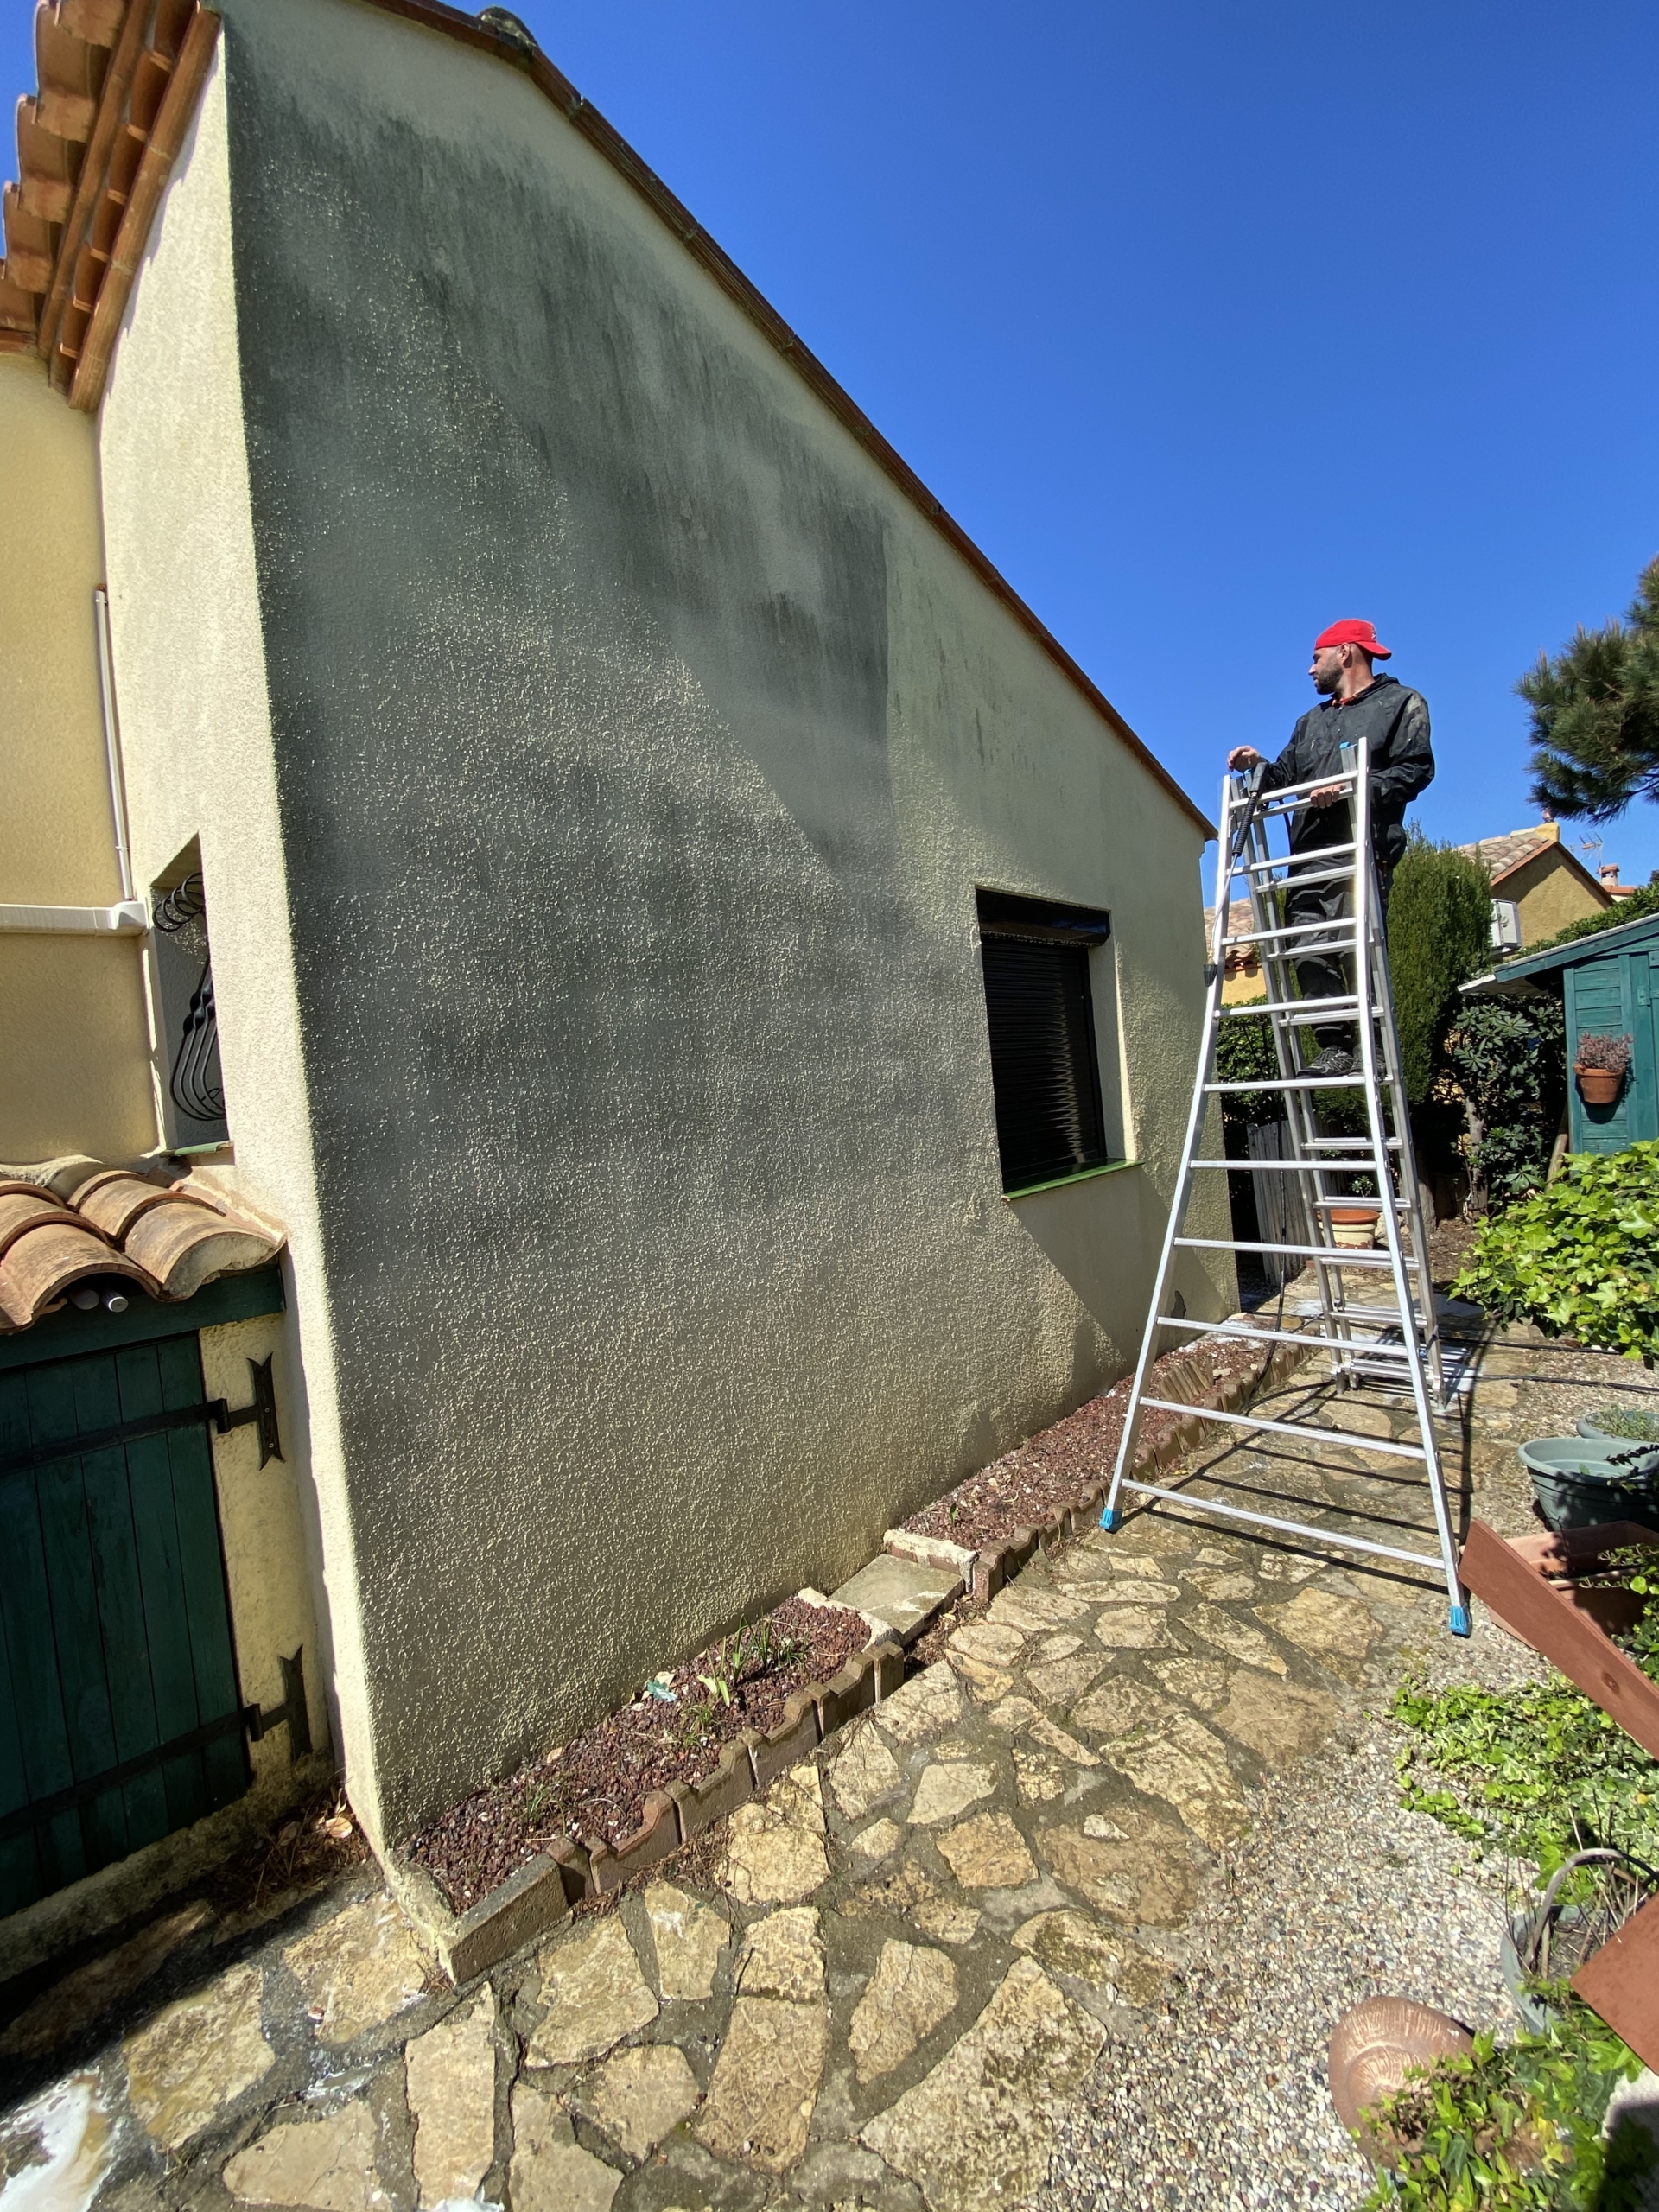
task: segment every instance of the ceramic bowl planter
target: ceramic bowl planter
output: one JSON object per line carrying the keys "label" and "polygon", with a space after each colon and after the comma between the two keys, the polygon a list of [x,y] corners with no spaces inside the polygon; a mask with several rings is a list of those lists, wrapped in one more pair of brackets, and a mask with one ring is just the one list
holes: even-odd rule
{"label": "ceramic bowl planter", "polygon": [[1328,1216],[1335,1244],[1342,1249],[1367,1249],[1375,1245],[1377,1225],[1381,1217],[1381,1205],[1374,1201],[1336,1205],[1330,1207]]}
{"label": "ceramic bowl planter", "polygon": [[1628,1521],[1659,1527],[1659,1446],[1631,1444],[1608,1436],[1535,1439],[1519,1447],[1541,1516],[1552,1530],[1595,1527]]}

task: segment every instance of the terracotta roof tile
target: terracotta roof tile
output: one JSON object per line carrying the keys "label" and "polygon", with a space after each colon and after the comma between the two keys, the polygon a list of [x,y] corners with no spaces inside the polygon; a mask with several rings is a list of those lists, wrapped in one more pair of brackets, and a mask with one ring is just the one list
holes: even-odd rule
{"label": "terracotta roof tile", "polygon": [[265,1265],[282,1247],[281,1230],[235,1210],[216,1193],[185,1180],[168,1184],[124,1169],[103,1169],[82,1179],[67,1200],[40,1184],[16,1179],[0,1181],[0,1332],[19,1331],[61,1305],[77,1281],[111,1276],[130,1281],[157,1300],[181,1301],[218,1276]]}
{"label": "terracotta roof tile", "polygon": [[1457,850],[1479,861],[1486,869],[1491,880],[1495,883],[1547,847],[1558,842],[1545,827],[1537,826],[1461,845]]}

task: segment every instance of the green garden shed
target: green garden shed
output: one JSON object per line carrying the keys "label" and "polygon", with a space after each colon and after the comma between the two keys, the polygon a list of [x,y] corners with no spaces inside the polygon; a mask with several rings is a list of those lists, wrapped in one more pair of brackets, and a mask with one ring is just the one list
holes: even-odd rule
{"label": "green garden shed", "polygon": [[1572,1152],[1617,1153],[1638,1141],[1659,1138],[1659,1026],[1656,1022],[1656,998],[1659,998],[1659,915],[1647,915],[1629,923],[1503,963],[1492,976],[1469,988],[1479,995],[1543,991],[1563,999],[1568,1068],[1577,1058],[1580,1039],[1593,1033],[1631,1038],[1630,1072],[1614,1103],[1600,1106],[1586,1104],[1576,1082],[1569,1080],[1569,1143]]}

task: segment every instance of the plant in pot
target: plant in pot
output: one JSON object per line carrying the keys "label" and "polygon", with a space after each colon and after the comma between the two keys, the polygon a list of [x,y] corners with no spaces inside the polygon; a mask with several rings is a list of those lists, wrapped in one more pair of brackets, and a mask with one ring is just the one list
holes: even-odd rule
{"label": "plant in pot", "polygon": [[1588,1033],[1579,1038],[1573,1071],[1583,1098],[1590,1105],[1610,1105],[1617,1100],[1630,1066],[1632,1039],[1629,1033],[1620,1037]]}
{"label": "plant in pot", "polygon": [[1330,1206],[1328,1217],[1332,1226],[1333,1242],[1339,1247],[1359,1249],[1373,1245],[1381,1213],[1375,1178],[1365,1172],[1347,1176],[1345,1198]]}

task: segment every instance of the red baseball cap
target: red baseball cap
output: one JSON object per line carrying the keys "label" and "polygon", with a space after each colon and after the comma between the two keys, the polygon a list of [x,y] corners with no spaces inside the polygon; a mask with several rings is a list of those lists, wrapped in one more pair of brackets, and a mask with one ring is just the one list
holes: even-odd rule
{"label": "red baseball cap", "polygon": [[1354,644],[1372,658],[1385,659],[1391,657],[1391,650],[1377,641],[1374,626],[1370,622],[1354,619],[1346,619],[1334,623],[1321,632],[1314,642],[1314,652],[1344,644]]}

